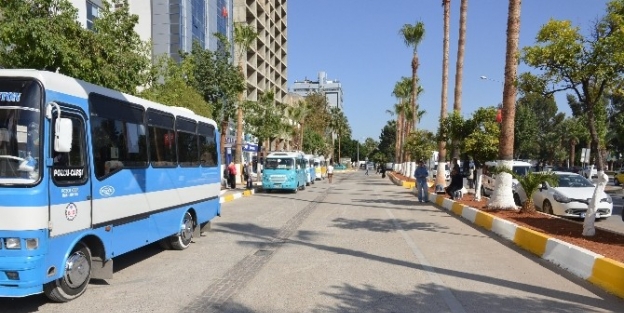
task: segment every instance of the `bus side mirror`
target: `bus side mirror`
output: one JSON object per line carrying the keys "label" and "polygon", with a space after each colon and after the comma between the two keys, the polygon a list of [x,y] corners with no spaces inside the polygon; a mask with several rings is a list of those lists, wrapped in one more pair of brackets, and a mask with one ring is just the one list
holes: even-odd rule
{"label": "bus side mirror", "polygon": [[67,118],[56,118],[55,123],[54,151],[59,152],[65,153],[71,151],[72,142],[73,134],[72,135],[73,129],[72,120]]}

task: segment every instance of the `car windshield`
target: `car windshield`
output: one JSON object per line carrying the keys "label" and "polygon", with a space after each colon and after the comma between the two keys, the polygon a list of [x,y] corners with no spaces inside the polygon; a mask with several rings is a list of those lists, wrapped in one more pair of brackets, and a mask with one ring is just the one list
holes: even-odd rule
{"label": "car windshield", "polygon": [[267,158],[265,166],[265,169],[293,169],[294,164],[294,160],[290,158]]}
{"label": "car windshield", "polygon": [[0,185],[32,184],[39,180],[39,164],[41,149],[39,148],[41,111],[40,110],[42,95],[41,86],[36,82],[28,79],[0,79]]}
{"label": "car windshield", "polygon": [[580,175],[557,175],[558,181],[558,187],[568,187],[573,188],[590,187],[594,187],[594,185],[588,180],[582,176]]}
{"label": "car windshield", "polygon": [[523,176],[527,175],[530,171],[530,167],[528,166],[514,166],[512,170],[514,170],[512,171],[518,175]]}

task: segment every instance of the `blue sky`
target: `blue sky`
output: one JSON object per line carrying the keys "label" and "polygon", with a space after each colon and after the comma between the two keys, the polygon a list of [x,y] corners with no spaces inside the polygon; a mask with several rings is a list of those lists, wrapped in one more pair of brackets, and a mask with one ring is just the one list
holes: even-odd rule
{"label": "blue sky", "polygon": [[[427,111],[418,127],[436,131],[440,113],[441,95],[443,20],[443,10],[440,0],[394,0],[390,1],[354,0],[296,0],[288,2],[288,85],[290,89],[295,80],[309,79],[316,80],[319,71],[325,71],[329,79],[340,80],[344,93],[344,110],[351,126],[354,140],[369,137],[377,140],[384,125],[393,118],[385,111],[391,109],[397,100],[391,95],[394,85],[403,76],[411,76],[412,49],[406,46],[398,32],[404,23],[415,24],[418,20],[424,23],[426,35],[418,50],[420,60],[419,77],[425,91],[419,99],[420,107]],[[462,114],[467,117],[479,107],[496,105],[502,102],[502,83],[504,76],[504,65],[508,0],[470,0],[468,4],[467,31],[463,81]],[[584,32],[588,31],[588,26],[605,12],[606,0],[522,0],[520,47],[533,45],[539,28],[551,18],[570,20]],[[459,0],[452,0],[451,13],[448,107],[452,110],[459,18]],[[555,95],[559,109],[569,115],[570,110],[565,99],[565,93]],[[521,63],[518,73],[533,70]],[[482,80],[479,76],[485,76],[493,80]]]}

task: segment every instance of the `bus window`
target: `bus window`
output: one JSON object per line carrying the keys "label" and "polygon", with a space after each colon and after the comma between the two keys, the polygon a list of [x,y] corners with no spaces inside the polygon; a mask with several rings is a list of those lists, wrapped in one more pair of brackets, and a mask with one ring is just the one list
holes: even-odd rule
{"label": "bus window", "polygon": [[[81,117],[73,115],[65,116],[65,111],[62,112],[63,117],[72,119],[73,136],[72,141],[71,151],[67,153],[61,153],[52,151],[53,159],[52,175],[54,183],[58,185],[73,185],[85,183],[87,179],[86,162],[86,153],[84,130],[84,122]],[[54,122],[51,129],[54,130]]]}
{"label": "bus window", "polygon": [[129,103],[91,93],[89,97],[91,105],[91,125],[95,174],[99,180],[124,168],[142,168],[147,166],[148,159],[147,154],[147,145],[144,124],[143,109]]}
{"label": "bus window", "polygon": [[178,164],[181,166],[186,167],[199,166],[199,154],[198,139],[196,134],[197,122],[185,119],[178,118],[176,120],[176,130],[178,138],[177,142]]}
{"label": "bus window", "polygon": [[150,161],[153,167],[170,167],[177,166],[176,139],[174,128],[175,122],[173,115],[151,109],[147,111],[147,119],[150,142]]}
{"label": "bus window", "polygon": [[216,137],[215,128],[211,125],[203,123],[199,123],[198,126],[199,141],[200,157],[201,165],[204,167],[216,167],[217,163],[217,156]]}

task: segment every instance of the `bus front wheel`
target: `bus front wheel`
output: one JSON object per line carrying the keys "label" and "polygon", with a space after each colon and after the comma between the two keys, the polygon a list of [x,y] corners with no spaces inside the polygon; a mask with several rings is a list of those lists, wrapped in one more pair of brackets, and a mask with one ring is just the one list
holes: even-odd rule
{"label": "bus front wheel", "polygon": [[170,239],[171,247],[175,250],[183,250],[189,247],[191,243],[194,227],[194,221],[192,216],[188,210],[185,214],[182,222],[180,231],[175,235],[171,236]]}
{"label": "bus front wheel", "polygon": [[92,262],[90,249],[85,244],[81,243],[75,246],[65,262],[64,272],[62,277],[54,281],[48,283],[44,285],[44,292],[47,297],[53,301],[58,302],[66,302],[75,299],[84,293],[89,283],[91,275],[91,268]]}

